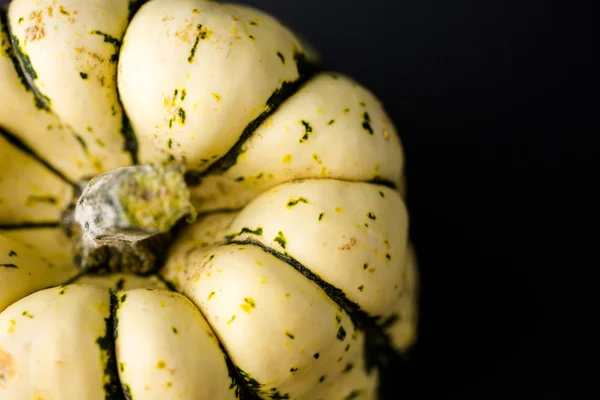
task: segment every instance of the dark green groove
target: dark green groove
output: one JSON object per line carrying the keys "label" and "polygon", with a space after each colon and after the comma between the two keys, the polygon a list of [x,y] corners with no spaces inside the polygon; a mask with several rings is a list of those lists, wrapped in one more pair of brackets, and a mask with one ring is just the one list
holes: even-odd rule
{"label": "dark green groove", "polygon": [[144,5],[148,0],[129,0],[128,8],[129,12],[128,17],[128,21],[132,21],[131,20],[135,15],[140,8],[140,7]]}
{"label": "dark green groove", "polygon": [[[121,96],[117,87],[117,100],[121,109],[122,115],[121,128],[120,132],[124,140],[123,146],[123,150],[129,153],[133,164],[139,164],[139,160],[138,156],[139,148],[138,140],[132,127],[130,120],[127,115],[121,99]],[[110,62],[113,63],[118,64],[122,47],[122,41],[104,32],[96,30],[94,30],[89,33],[103,37],[104,42],[114,46],[115,52],[111,55]],[[141,1],[134,1],[129,2],[130,17],[132,18],[134,13],[145,3],[145,0]],[[113,110],[114,113],[117,110]]]}
{"label": "dark green groove", "polygon": [[33,158],[47,169],[57,176],[65,182],[72,186],[75,186],[75,183],[73,182],[57,169],[49,162],[35,152],[21,140],[15,136],[4,130],[0,127],[0,135],[4,138],[11,144],[29,156]]}
{"label": "dark green groove", "polygon": [[121,133],[124,139],[124,145],[123,149],[130,154],[133,164],[139,164],[139,157],[138,155],[139,151],[138,140],[136,135],[132,127],[129,119],[126,113],[120,98],[120,96],[118,93],[118,101],[121,107],[122,113],[122,124]]}
{"label": "dark green groove", "polygon": [[6,12],[3,8],[0,8],[0,21],[3,27],[3,31],[6,36],[6,43],[2,42],[3,50],[10,59],[16,71],[25,90],[33,93],[32,100],[37,109],[50,110],[45,105],[43,96],[38,92],[37,94],[34,89],[30,87],[30,84],[25,74],[21,68],[20,62],[13,49],[8,23]]}
{"label": "dark green groove", "polygon": [[92,30],[89,34],[97,35],[103,37],[103,41],[108,44],[112,45],[114,48],[114,52],[109,59],[110,63],[114,63],[116,64],[118,60],[121,47],[121,41],[115,37],[111,35],[101,31],[97,30]]}
{"label": "dark green groove", "polygon": [[86,275],[86,272],[85,271],[79,273],[61,285],[62,286],[70,285],[71,284],[77,283],[78,280],[85,275]]}
{"label": "dark green groove", "polygon": [[[121,134],[124,139],[124,145],[123,150],[129,153],[133,164],[139,164],[139,146],[138,139],[132,126],[122,101],[119,89],[117,86],[117,100],[122,112]],[[129,19],[131,19],[136,11],[148,0],[130,0],[129,6],[130,14]],[[116,61],[117,65],[120,57],[120,51],[122,51],[122,44],[120,41],[119,46],[119,50]]]}
{"label": "dark green groove", "polygon": [[367,183],[384,186],[389,188],[393,190],[398,190],[398,188],[396,184],[391,181],[381,178],[378,177],[371,180],[365,182]]}
{"label": "dark green groove", "polygon": [[[167,287],[170,291],[177,292],[178,292],[176,286],[171,282],[167,280],[159,273],[154,273],[149,276],[154,276],[167,286]],[[159,270],[162,269],[162,266],[158,268]]]}
{"label": "dark green groove", "polygon": [[13,230],[28,229],[51,228],[59,228],[60,226],[59,222],[24,222],[26,223],[8,224],[0,224],[0,230],[6,230],[8,231]]}
{"label": "dark green groove", "polygon": [[223,156],[204,171],[197,171],[191,170],[186,173],[186,181],[190,186],[198,185],[203,176],[219,174],[227,170],[236,164],[238,157],[243,153],[242,148],[248,140],[263,122],[276,111],[282,103],[293,95],[313,76],[320,71],[320,67],[309,62],[304,54],[300,53],[296,53],[294,59],[296,63],[299,76],[297,80],[284,82],[279,89],[275,90],[266,103],[265,111],[248,124],[233,147]]}
{"label": "dark green groove", "polygon": [[378,316],[371,316],[361,309],[358,304],[348,299],[344,292],[338,288],[326,282],[308,268],[292,257],[288,254],[279,252],[269,247],[262,243],[250,239],[246,240],[231,240],[226,243],[236,245],[249,245],[258,247],[294,268],[307,278],[315,283],[339,306],[347,312],[356,328],[364,332],[365,336],[365,352],[366,360],[365,365],[368,374],[375,368],[382,370],[389,366],[393,360],[398,357],[397,352],[392,348],[390,339],[385,329],[394,322],[399,317],[393,316],[385,320]]}
{"label": "dark green groove", "polygon": [[34,103],[37,108],[50,112],[51,110],[50,106],[51,102],[48,96],[44,95],[34,83],[38,76],[31,63],[29,56],[22,50],[18,38],[13,34],[9,24],[5,10],[0,9],[0,19],[5,27],[5,32],[8,38],[10,38],[13,52],[9,52],[9,56],[15,65],[15,68],[27,90],[32,92],[34,95]]}
{"label": "dark green groove", "polygon": [[246,375],[232,362],[228,353],[219,339],[217,337],[220,349],[224,355],[229,376],[231,380],[230,389],[234,389],[236,397],[241,400],[259,400],[261,399],[257,393],[255,387],[244,378]]}
{"label": "dark green groove", "polygon": [[110,295],[110,313],[109,317],[105,319],[106,325],[105,336],[98,338],[96,342],[100,348],[101,351],[105,353],[104,382],[105,400],[126,400],[122,386],[119,379],[116,356],[116,347],[115,343],[117,336],[117,319],[116,314],[119,304],[117,296],[111,290]]}

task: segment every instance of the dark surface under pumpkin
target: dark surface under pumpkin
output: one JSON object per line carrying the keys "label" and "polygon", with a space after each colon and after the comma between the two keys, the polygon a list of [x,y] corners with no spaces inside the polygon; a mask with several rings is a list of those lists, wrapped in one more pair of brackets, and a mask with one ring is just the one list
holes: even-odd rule
{"label": "dark surface under pumpkin", "polygon": [[[513,6],[501,1],[409,2],[378,0],[367,2],[330,0],[280,1],[270,0],[241,1],[275,14],[317,45],[330,67],[358,78],[381,98],[401,132],[407,159],[409,195],[414,240],[420,259],[422,285],[420,338],[416,350],[386,373],[388,398],[421,399],[438,392],[448,398],[504,398],[517,392],[534,398],[557,399],[574,390],[587,391],[585,374],[578,376],[578,387],[567,390],[563,366],[577,364],[587,350],[583,325],[590,318],[583,301],[565,317],[556,301],[557,294],[573,295],[567,288],[571,278],[555,266],[556,254],[553,250],[560,220],[547,220],[557,206],[585,214],[598,207],[584,198],[571,208],[558,200],[557,188],[569,193],[576,177],[596,176],[599,168],[583,118],[570,118],[576,108],[581,116],[592,106],[577,104],[578,82],[591,65],[591,12],[561,8],[554,4],[530,1]],[[572,323],[564,336],[556,327],[558,320]],[[582,297],[588,294],[579,280],[577,294]]]}

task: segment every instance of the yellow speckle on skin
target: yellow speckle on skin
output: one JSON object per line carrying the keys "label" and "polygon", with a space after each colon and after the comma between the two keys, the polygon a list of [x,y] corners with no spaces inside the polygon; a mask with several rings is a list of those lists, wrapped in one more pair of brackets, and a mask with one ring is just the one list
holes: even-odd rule
{"label": "yellow speckle on skin", "polygon": [[236,316],[234,314],[229,321],[228,320],[227,325],[231,324],[235,319]]}
{"label": "yellow speckle on skin", "polygon": [[172,381],[168,381],[166,384],[167,389],[168,388],[172,387],[173,383],[172,385]]}
{"label": "yellow speckle on skin", "polygon": [[160,300],[160,305],[162,308],[166,308],[165,302],[162,300]]}
{"label": "yellow speckle on skin", "polygon": [[266,279],[262,278],[264,279],[261,279],[260,283],[262,284],[266,284]]}
{"label": "yellow speckle on skin", "polygon": [[240,306],[246,313],[250,314],[250,312],[252,308],[256,308],[256,306],[252,298],[246,298],[244,299],[245,303],[244,304],[240,304]]}
{"label": "yellow speckle on skin", "polygon": [[327,176],[328,172],[326,167],[322,167],[320,175],[323,177]]}
{"label": "yellow speckle on skin", "polygon": [[175,32],[175,37],[179,39],[181,42],[189,44],[193,44],[193,38],[192,40],[193,33],[196,28],[195,24],[190,23],[189,24]]}
{"label": "yellow speckle on skin", "polygon": [[10,319],[9,322],[9,326],[7,330],[8,333],[14,333],[14,329],[16,324],[16,321],[12,319]]}
{"label": "yellow speckle on skin", "polygon": [[344,211],[343,208],[339,207],[336,207],[335,210],[335,212],[342,213]]}
{"label": "yellow speckle on skin", "polygon": [[158,369],[162,369],[166,368],[166,362],[162,360],[159,360],[157,363],[156,368]]}
{"label": "yellow speckle on skin", "polygon": [[345,244],[338,249],[343,250],[350,250],[352,246],[354,246],[356,244],[356,240],[355,238],[351,238],[349,243],[347,243]]}
{"label": "yellow speckle on skin", "polygon": [[291,162],[293,157],[292,156],[291,154],[287,154],[283,156],[282,161],[285,163],[289,163]]}
{"label": "yellow speckle on skin", "polygon": [[232,28],[230,31],[230,32],[234,37],[235,41],[236,40],[242,39],[241,38],[238,33],[238,29],[236,28]]}
{"label": "yellow speckle on skin", "polygon": [[216,102],[220,102],[221,98],[217,93],[211,93],[211,94],[214,98]]}

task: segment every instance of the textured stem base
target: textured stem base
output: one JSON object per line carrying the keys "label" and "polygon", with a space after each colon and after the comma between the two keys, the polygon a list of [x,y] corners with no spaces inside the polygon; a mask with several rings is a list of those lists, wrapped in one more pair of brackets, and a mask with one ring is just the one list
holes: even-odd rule
{"label": "textured stem base", "polygon": [[182,218],[195,219],[196,212],[190,201],[190,194],[184,179],[184,169],[179,166],[160,167],[147,165],[139,165],[117,169],[96,177],[89,181],[75,205],[65,213],[63,224],[75,243],[75,261],[85,271],[127,272],[144,274],[153,271],[161,261],[171,239],[170,231]]}

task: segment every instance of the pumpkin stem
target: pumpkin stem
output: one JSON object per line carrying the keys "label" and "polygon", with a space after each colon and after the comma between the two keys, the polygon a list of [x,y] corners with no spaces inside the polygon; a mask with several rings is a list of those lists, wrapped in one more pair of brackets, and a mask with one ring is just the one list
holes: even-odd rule
{"label": "pumpkin stem", "polygon": [[185,217],[192,221],[197,214],[190,201],[190,194],[184,179],[184,169],[181,165],[162,167],[147,165],[137,165],[117,169],[93,178],[88,182],[70,215],[71,223],[68,230],[76,239],[75,260],[85,271],[103,270],[139,273],[148,273],[156,268],[170,241],[170,232],[175,225]]}

